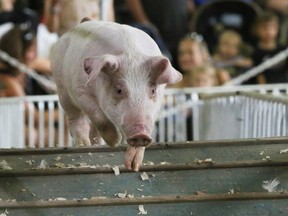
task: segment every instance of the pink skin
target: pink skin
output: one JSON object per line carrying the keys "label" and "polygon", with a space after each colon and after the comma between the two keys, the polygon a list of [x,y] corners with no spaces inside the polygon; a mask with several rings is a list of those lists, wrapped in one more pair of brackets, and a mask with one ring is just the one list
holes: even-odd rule
{"label": "pink skin", "polygon": [[107,22],[88,21],[81,24],[62,36],[54,47],[51,54],[51,66],[58,90],[59,99],[68,119],[68,126],[75,143],[87,145],[104,142],[112,147],[125,142],[129,144],[125,156],[125,164],[128,169],[138,171],[142,163],[145,149],[152,141],[153,126],[159,114],[165,85],[169,83],[176,83],[182,79],[182,75],[172,67],[168,59],[162,56],[160,50],[152,39],[144,32],[128,26]]}

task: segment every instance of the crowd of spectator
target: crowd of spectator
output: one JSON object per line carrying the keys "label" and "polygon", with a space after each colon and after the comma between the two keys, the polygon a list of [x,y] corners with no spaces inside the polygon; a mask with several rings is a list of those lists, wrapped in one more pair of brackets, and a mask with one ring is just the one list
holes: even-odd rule
{"label": "crowd of spectator", "polygon": [[[27,0],[0,0],[0,49],[6,52],[38,73],[50,76],[49,52],[52,45],[56,42],[58,37],[79,23],[82,18],[87,16],[95,20],[106,20],[134,26],[148,33],[157,43],[165,56],[169,58],[174,66],[183,73],[185,80],[173,87],[187,87],[211,85],[220,85],[244,73],[287,47],[288,30],[287,23],[288,5],[287,1],[275,0],[239,0],[235,1],[219,0],[204,0],[200,1],[192,0],[121,0],[117,1],[109,0],[104,1],[96,0],[43,0],[39,1]],[[45,94],[44,90],[34,81],[6,62],[1,60],[0,67],[0,96],[17,96],[39,94]],[[243,84],[287,83],[287,61],[283,61]],[[213,77],[214,81],[209,82],[194,81],[190,79],[199,79],[201,73],[201,81],[205,77]],[[206,20],[201,20],[201,13],[205,14]],[[205,26],[205,32],[196,26]],[[248,7],[254,12],[246,13]],[[243,3],[243,10],[239,7],[239,3]],[[219,3],[228,6],[223,8]],[[247,17],[254,13],[253,17]],[[238,30],[242,28],[245,32]]]}

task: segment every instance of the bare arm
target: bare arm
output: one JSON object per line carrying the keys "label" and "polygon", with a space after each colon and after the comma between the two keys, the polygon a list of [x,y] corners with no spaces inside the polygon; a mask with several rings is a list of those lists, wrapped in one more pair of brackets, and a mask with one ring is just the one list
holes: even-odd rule
{"label": "bare arm", "polygon": [[256,79],[258,84],[266,84],[266,79],[264,75],[262,74],[261,74],[257,76]]}
{"label": "bare arm", "polygon": [[115,17],[114,4],[114,0],[110,0],[109,10],[108,15],[108,20],[114,22],[115,22]]}
{"label": "bare arm", "polygon": [[33,69],[42,74],[51,74],[51,69],[50,60],[46,58],[38,57],[28,65],[31,69]]}
{"label": "bare arm", "polygon": [[44,9],[44,22],[50,32],[58,32],[58,31],[60,27],[60,20],[61,4],[61,0],[45,0]]}
{"label": "bare arm", "polygon": [[126,0],[126,3],[127,7],[137,22],[144,23],[150,23],[149,19],[146,14],[143,8],[142,4],[140,0]]}

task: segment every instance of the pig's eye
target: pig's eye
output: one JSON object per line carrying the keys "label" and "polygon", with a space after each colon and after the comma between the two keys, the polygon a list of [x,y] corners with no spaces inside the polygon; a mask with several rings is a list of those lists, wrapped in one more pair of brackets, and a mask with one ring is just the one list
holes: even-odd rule
{"label": "pig's eye", "polygon": [[124,92],[123,88],[119,87],[116,87],[115,90],[115,96],[118,98],[122,98],[124,96]]}
{"label": "pig's eye", "polygon": [[116,92],[118,95],[122,95],[122,89],[116,89]]}

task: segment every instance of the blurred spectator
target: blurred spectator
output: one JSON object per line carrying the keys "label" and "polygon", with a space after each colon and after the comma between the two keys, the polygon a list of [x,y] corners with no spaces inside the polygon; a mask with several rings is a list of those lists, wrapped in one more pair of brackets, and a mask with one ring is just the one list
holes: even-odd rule
{"label": "blurred spectator", "polygon": [[255,39],[251,31],[253,24],[253,20],[262,12],[261,7],[253,1],[243,0],[231,1],[233,0],[208,0],[198,8],[193,18],[191,27],[193,31],[200,33],[204,37],[209,50],[212,54],[215,50],[215,47],[217,43],[218,35],[226,29],[232,29],[238,32],[246,43],[255,43]]}
{"label": "blurred spectator", "polygon": [[224,30],[220,35],[219,40],[216,51],[213,57],[213,63],[217,69],[218,68],[224,69],[229,72],[230,76],[231,77],[235,77],[249,69],[252,65],[253,64],[251,59],[249,58],[244,57],[241,53],[241,48],[243,45],[242,38],[240,34],[233,30]]}
{"label": "blurred spectator", "polygon": [[[33,51],[35,40],[36,42],[35,36],[29,29],[26,25],[17,25],[4,34],[0,41],[0,49],[5,52],[12,57],[17,59],[22,63],[29,64],[35,59],[35,55]],[[31,86],[27,87],[27,79],[26,74],[22,73],[5,62],[2,62],[2,70],[6,70],[5,74],[8,76],[13,76],[18,79],[19,82],[26,93],[32,93]]]}
{"label": "blurred spectator", "polygon": [[[50,61],[45,58],[41,58],[37,56],[37,50],[36,35],[27,25],[23,24],[21,25],[17,25],[4,34],[0,41],[0,49],[9,54],[10,56],[15,58],[21,62],[25,64],[32,69],[36,70],[38,72],[45,74],[51,74]],[[27,77],[23,73],[17,72],[17,77],[21,78],[21,84],[25,90],[26,94],[30,95],[37,94],[46,94],[46,92],[38,85],[36,81],[31,79]]]}
{"label": "blurred spectator", "polygon": [[288,1],[286,0],[265,0],[265,7],[269,10],[273,10],[278,15],[279,19],[280,26],[279,27],[279,33],[278,38],[279,44],[283,45],[284,46],[288,44]]}
{"label": "blurred spectator", "polygon": [[22,24],[24,23],[29,26],[29,27],[34,34],[36,34],[38,25],[39,23],[39,18],[36,12],[30,9],[25,5],[25,1],[21,0],[0,0],[0,24],[8,23],[10,22],[14,24]]}
{"label": "blurred spectator", "polygon": [[[211,64],[211,58],[205,42],[202,36],[194,32],[188,34],[180,41],[178,51],[178,62],[180,70],[184,75],[192,70],[196,67],[202,66],[206,64]],[[224,70],[220,69],[222,70],[217,70],[217,74],[219,78],[219,84],[221,84],[229,80],[230,78],[229,74]]]}
{"label": "blurred spectator", "polygon": [[219,85],[219,81],[216,69],[210,65],[201,65],[203,66],[198,66],[194,68],[184,75],[183,80],[180,82],[174,85],[173,87],[181,88],[192,87],[210,87]]}
{"label": "blurred spectator", "polygon": [[188,25],[190,14],[193,10],[194,6],[192,0],[164,0],[126,0],[126,4],[129,11],[132,15],[134,19],[132,22],[128,23],[129,24],[137,23],[149,27],[153,32],[158,32],[159,36],[163,38],[164,43],[172,56],[171,60],[173,65],[178,69],[176,58],[177,60],[177,50],[178,44],[180,40],[189,30],[189,25]]}
{"label": "blurred spectator", "polygon": [[184,74],[192,69],[197,66],[200,66],[208,62],[210,62],[210,56],[204,40],[203,37],[195,32],[187,34],[182,40],[181,38],[178,48],[178,60],[179,68]]}
{"label": "blurred spectator", "polygon": [[10,97],[25,96],[25,92],[23,87],[18,78],[17,75],[13,74],[14,71],[9,71],[12,69],[9,66],[2,63],[0,63],[0,97]]}
{"label": "blurred spectator", "polygon": [[[107,21],[115,21],[114,14],[113,0],[106,0],[101,2],[100,0],[45,0],[44,17],[44,22],[47,26],[50,32],[56,32],[61,35],[69,30],[76,25],[80,23],[80,22],[84,17],[88,17],[94,20],[100,20],[102,16]],[[101,7],[100,3],[105,5],[102,8],[106,9],[101,11]]]}
{"label": "blurred spectator", "polygon": [[[6,52],[11,56],[15,58],[28,66],[32,66],[37,58],[36,47],[36,38],[32,31],[27,26],[22,24],[23,25],[16,25],[10,30],[4,34],[0,41],[0,49]],[[16,68],[3,61],[0,61],[0,97],[7,97],[24,96],[28,94],[36,94],[38,90],[36,85],[36,81],[31,79],[21,72]],[[36,129],[39,121],[39,115],[36,109],[34,119],[35,117],[34,142],[35,146],[37,146],[37,138],[38,134]],[[54,120],[56,124],[58,120],[58,110],[55,110],[54,115]],[[44,118],[46,123],[45,124],[48,128],[48,112],[45,112]],[[28,125],[26,125],[26,138],[30,137],[27,135],[29,134]],[[59,133],[56,129],[55,134],[56,139]],[[28,108],[26,105],[25,110],[28,116]],[[46,136],[46,145],[49,139]],[[28,139],[26,141],[28,144]]]}
{"label": "blurred spectator", "polygon": [[[254,52],[253,59],[254,65],[257,65],[269,58],[282,51],[285,47],[279,45],[277,41],[277,36],[279,32],[279,19],[274,13],[270,12],[265,12],[257,18],[255,22],[255,34],[258,38],[258,42]],[[269,69],[265,70],[264,72],[257,76],[257,83],[261,84],[270,83],[284,83],[288,81],[287,77],[288,61],[287,59]]]}

